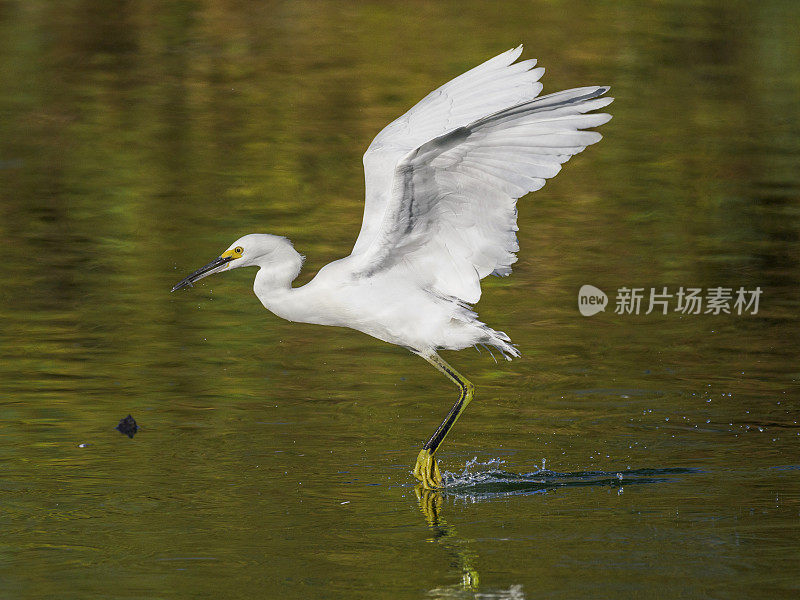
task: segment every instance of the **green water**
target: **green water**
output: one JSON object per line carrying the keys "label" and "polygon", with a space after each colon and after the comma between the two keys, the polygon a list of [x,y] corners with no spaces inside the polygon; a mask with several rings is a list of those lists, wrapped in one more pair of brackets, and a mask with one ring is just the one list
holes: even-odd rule
{"label": "green water", "polygon": [[[798,378],[800,283],[800,6],[795,2],[390,2],[82,1],[0,1],[0,596],[4,598],[386,598],[796,598],[800,588],[800,404]],[[251,292],[252,269],[235,271],[171,295],[170,287],[247,232],[286,234],[307,258],[301,284],[327,262],[348,254],[360,226],[363,191],[360,155],[377,132],[434,87],[519,42],[546,67],[545,92],[591,83],[610,84],[616,99],[603,141],[573,160],[543,190],[520,201],[520,259],[511,278],[487,281],[478,310],[488,324],[509,334],[524,356],[509,364],[469,350],[443,355],[476,383],[477,396],[441,450],[441,465],[453,487],[418,496],[410,470],[418,450],[455,400],[456,389],[418,358],[354,331],[285,323],[265,312]],[[756,315],[614,314],[619,287],[762,288]],[[589,283],[609,293],[610,307],[591,318],[578,314],[577,289]],[[132,440],[113,429],[130,412],[142,428]]]}

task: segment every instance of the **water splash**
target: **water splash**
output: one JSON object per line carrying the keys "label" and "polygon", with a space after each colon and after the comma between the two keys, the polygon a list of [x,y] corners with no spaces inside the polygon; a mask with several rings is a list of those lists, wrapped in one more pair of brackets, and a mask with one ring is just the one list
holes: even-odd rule
{"label": "water splash", "polygon": [[463,471],[459,473],[444,472],[441,492],[449,496],[477,501],[513,495],[529,495],[562,488],[589,486],[602,486],[618,488],[629,485],[662,483],[669,481],[676,475],[699,473],[699,469],[683,468],[648,468],[619,471],[581,471],[560,473],[546,469],[543,460],[542,468],[526,473],[515,473],[504,470],[505,461],[500,459],[491,459],[481,462],[476,457],[465,464]]}

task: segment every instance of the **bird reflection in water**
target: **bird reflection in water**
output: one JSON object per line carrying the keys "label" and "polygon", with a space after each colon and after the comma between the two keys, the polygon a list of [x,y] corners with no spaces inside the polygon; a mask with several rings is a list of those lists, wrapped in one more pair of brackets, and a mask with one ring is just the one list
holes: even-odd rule
{"label": "bird reflection in water", "polygon": [[441,515],[443,503],[443,496],[439,491],[427,489],[420,485],[416,485],[415,491],[419,507],[425,518],[432,535],[431,540],[445,547],[455,558],[461,573],[461,582],[457,589],[465,591],[477,591],[479,584],[479,574],[476,567],[477,555],[470,550],[466,541],[458,537],[455,528],[446,521]]}
{"label": "bird reflection in water", "polygon": [[427,596],[435,599],[472,598],[476,600],[525,600],[521,585],[512,585],[506,590],[479,590],[480,578],[477,566],[478,556],[470,547],[469,542],[459,537],[454,526],[448,523],[442,516],[444,501],[441,491],[427,489],[421,485],[416,485],[415,492],[419,507],[432,534],[430,541],[443,546],[454,559],[452,563],[458,567],[460,574],[460,583],[453,585],[435,588],[428,591]]}

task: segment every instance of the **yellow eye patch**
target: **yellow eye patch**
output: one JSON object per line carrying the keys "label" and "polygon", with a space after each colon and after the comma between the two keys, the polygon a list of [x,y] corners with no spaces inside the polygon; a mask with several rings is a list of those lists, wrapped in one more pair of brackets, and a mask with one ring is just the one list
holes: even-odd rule
{"label": "yellow eye patch", "polygon": [[243,253],[243,249],[240,245],[234,248],[225,252],[220,256],[223,258],[230,258],[235,259],[241,257]]}

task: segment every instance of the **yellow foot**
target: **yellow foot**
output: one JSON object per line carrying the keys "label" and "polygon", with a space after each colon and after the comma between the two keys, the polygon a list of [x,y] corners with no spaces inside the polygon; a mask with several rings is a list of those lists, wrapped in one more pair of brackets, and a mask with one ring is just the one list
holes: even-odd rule
{"label": "yellow foot", "polygon": [[420,481],[424,489],[435,489],[441,486],[442,478],[437,464],[431,452],[427,449],[423,449],[419,453],[413,473],[416,478]]}

